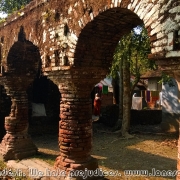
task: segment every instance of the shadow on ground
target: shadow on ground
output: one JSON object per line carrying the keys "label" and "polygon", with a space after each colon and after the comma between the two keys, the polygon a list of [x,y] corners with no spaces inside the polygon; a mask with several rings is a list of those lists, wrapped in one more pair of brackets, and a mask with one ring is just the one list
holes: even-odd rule
{"label": "shadow on ground", "polygon": [[[113,133],[110,129],[99,123],[93,123],[93,141],[92,156],[98,159],[99,167],[106,171],[113,170],[113,171],[117,170],[123,175],[120,177],[116,176],[110,177],[108,175],[107,179],[112,180],[129,180],[133,179],[144,180],[171,180],[176,178],[172,176],[170,177],[155,177],[151,176],[145,178],[144,176],[124,176],[124,170],[148,170],[149,173],[154,172],[159,173],[163,170],[167,171],[168,170],[175,171],[177,162],[177,142],[178,136],[175,134],[167,134],[159,133],[159,126],[142,126],[136,127],[132,129],[133,139],[122,139],[120,136],[119,138],[117,133]],[[48,134],[40,136],[33,136],[33,140],[39,149],[39,154],[35,156],[45,160],[53,165],[55,160],[59,153],[58,142],[57,134]]]}
{"label": "shadow on ground", "polygon": [[[166,134],[159,132],[159,128],[158,125],[152,126],[138,126],[132,129],[133,139],[123,139],[116,134],[117,133],[112,133],[109,129],[101,124],[95,123],[93,127],[93,150],[92,152],[93,156],[97,158],[99,162],[99,166],[106,170],[118,170],[124,177],[110,177],[110,180],[122,179],[126,179],[128,177],[124,175],[124,170],[148,170],[148,173],[153,173],[157,172],[158,177],[154,177],[151,175],[151,177],[146,177],[146,180],[152,179],[153,180],[162,180],[175,179],[174,175],[166,177],[160,172],[169,170],[176,171],[177,161],[177,141],[178,137],[177,134]],[[136,177],[129,176],[128,179],[145,179],[145,177],[136,176]]]}

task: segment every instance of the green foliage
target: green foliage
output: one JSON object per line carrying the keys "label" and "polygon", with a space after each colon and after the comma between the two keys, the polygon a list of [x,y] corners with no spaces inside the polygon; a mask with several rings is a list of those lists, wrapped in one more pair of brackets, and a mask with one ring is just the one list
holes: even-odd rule
{"label": "green foliage", "polygon": [[14,13],[13,12],[18,10],[22,8],[27,4],[31,2],[33,0],[15,0],[17,1],[13,0],[0,0],[0,11],[8,14]]}
{"label": "green foliage", "polygon": [[175,85],[174,81],[173,81],[171,76],[166,74],[165,72],[162,72],[161,80],[157,83],[159,83],[164,85],[167,84],[170,86],[168,87],[174,87]]}
{"label": "green foliage", "polygon": [[135,76],[135,78],[139,79],[141,75],[147,71],[149,69],[156,69],[157,67],[154,61],[152,61],[148,60],[148,55],[150,52],[150,44],[148,35],[146,29],[142,26],[138,26],[129,33],[121,38],[116,48],[112,65],[110,72],[110,75],[114,78],[116,78],[118,74],[120,64],[121,60],[122,62],[126,57],[130,64],[130,73]]}
{"label": "green foliage", "polygon": [[7,20],[4,18],[0,18],[0,24],[5,22]]}

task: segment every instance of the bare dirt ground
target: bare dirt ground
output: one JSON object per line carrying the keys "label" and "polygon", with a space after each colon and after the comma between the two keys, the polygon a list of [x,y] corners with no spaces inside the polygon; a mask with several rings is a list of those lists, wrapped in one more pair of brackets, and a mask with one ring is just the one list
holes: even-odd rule
{"label": "bare dirt ground", "polygon": [[[132,128],[131,132],[135,137],[131,139],[122,139],[120,136],[119,138],[117,133],[113,133],[106,127],[98,123],[94,123],[93,128],[93,143],[92,156],[98,159],[99,166],[102,170],[115,173],[118,172],[118,175],[109,176],[105,177],[110,180],[169,180],[176,179],[175,176],[163,177],[161,173],[164,169],[164,172],[169,170],[174,171],[176,170],[177,160],[177,145],[178,135],[174,134],[164,134],[159,131],[159,126],[137,126]],[[57,136],[52,134],[48,134],[50,135],[34,136],[33,139],[35,143],[39,149],[39,158],[42,154],[44,159],[45,159],[52,164],[57,156],[59,151],[57,140]],[[132,174],[129,176],[125,175],[125,170],[139,170],[133,173],[140,173],[137,175],[132,176]],[[142,176],[143,174],[148,172],[149,174],[146,176]],[[147,170],[146,172],[141,170]],[[155,176],[155,171],[157,176]]]}

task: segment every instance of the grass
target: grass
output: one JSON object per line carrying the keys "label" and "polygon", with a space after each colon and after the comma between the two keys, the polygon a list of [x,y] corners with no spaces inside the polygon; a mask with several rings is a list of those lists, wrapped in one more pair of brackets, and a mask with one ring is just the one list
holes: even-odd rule
{"label": "grass", "polygon": [[54,155],[42,152],[38,152],[37,154],[32,157],[35,158],[36,158],[44,161],[53,166],[56,158],[57,158],[57,155]]}
{"label": "grass", "polygon": [[[4,170],[8,171],[8,173],[12,173],[10,172],[14,173],[13,172],[16,174],[16,171],[11,169],[12,168],[8,168],[5,163],[6,162],[0,161],[0,171],[2,172]],[[15,180],[30,180],[27,176],[23,176],[23,177],[15,175],[16,176],[11,176],[13,177],[9,176],[7,178],[7,176],[2,176],[2,174],[0,174],[0,180],[2,178],[6,178],[7,179],[9,177],[11,180],[13,178]]]}

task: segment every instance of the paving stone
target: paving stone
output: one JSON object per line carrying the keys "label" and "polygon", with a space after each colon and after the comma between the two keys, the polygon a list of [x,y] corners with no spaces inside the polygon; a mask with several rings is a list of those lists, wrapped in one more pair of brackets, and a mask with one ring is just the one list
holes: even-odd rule
{"label": "paving stone", "polygon": [[54,169],[54,171],[56,170],[52,166],[45,162],[41,160],[33,158],[34,159],[25,159],[20,161],[10,160],[7,163],[7,167],[11,168],[17,171],[18,170],[22,170],[30,179],[34,180],[34,179],[51,180],[57,180],[60,178],[58,177],[47,177],[49,174],[46,172],[48,171],[52,172]]}

